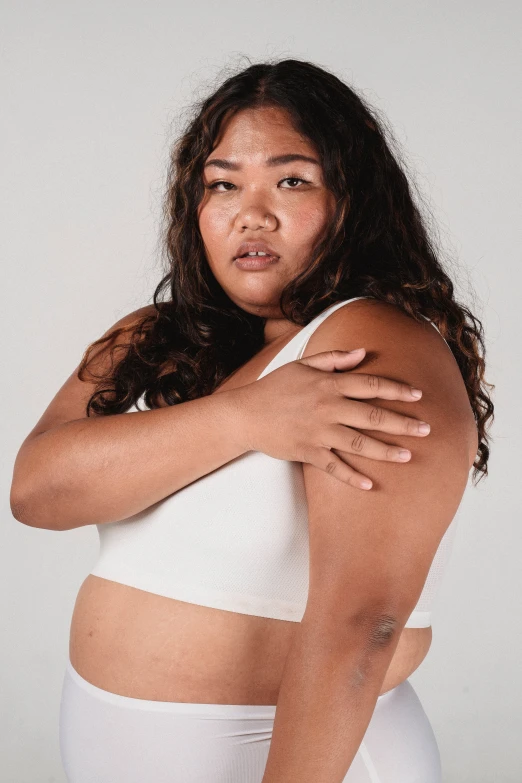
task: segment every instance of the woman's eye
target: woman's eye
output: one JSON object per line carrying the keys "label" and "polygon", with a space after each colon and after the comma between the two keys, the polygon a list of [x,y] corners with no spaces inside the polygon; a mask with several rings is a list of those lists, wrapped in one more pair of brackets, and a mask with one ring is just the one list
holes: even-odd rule
{"label": "woman's eye", "polygon": [[[298,177],[288,177],[283,180],[280,181],[283,182],[293,182],[293,183],[297,182],[301,182],[307,184],[308,181]],[[293,185],[290,189],[296,189]]]}
{"label": "woman's eye", "polygon": [[[214,190],[218,192],[227,192],[236,186],[234,184],[226,181],[217,181],[205,186],[208,190]],[[308,181],[298,177],[287,177],[282,179],[278,184],[285,182],[291,183],[288,188],[282,188],[285,189],[297,189],[296,184],[300,183],[309,184]],[[222,185],[224,188],[218,190],[218,187]]]}
{"label": "woman's eye", "polygon": [[220,185],[229,185],[232,187],[234,187],[232,183],[224,181],[218,181],[208,185],[204,186],[211,190],[217,190],[217,186]]}

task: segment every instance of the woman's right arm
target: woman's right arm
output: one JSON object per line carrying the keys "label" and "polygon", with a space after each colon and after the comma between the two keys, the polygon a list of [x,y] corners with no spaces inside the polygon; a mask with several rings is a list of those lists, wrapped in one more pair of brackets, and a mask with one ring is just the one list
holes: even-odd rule
{"label": "woman's right arm", "polygon": [[[255,449],[282,459],[307,461],[331,472],[332,452],[322,446],[324,432],[333,422],[341,396],[346,409],[344,424],[389,432],[415,435],[416,420],[379,408],[385,416],[375,423],[375,406],[347,399],[324,380],[332,379],[334,369],[348,369],[361,361],[361,357],[346,360],[340,355],[320,354],[279,368],[259,381],[168,407],[119,415],[85,417],[86,403],[97,385],[78,379],[76,367],[24,441],[15,460],[11,490],[11,511],[17,520],[32,527],[59,530],[123,520],[139,512],[248,451]],[[396,459],[398,449],[344,427],[347,457],[350,452],[376,459]],[[379,391],[371,383],[364,389],[366,376],[351,375],[351,392],[357,397],[413,400],[404,385],[382,379]],[[335,475],[357,487],[365,477],[335,456]],[[108,352],[100,352],[92,366],[97,375],[108,367]],[[117,322],[106,334],[126,324],[148,308],[142,308]],[[337,385],[346,384],[350,374],[337,375]],[[278,393],[286,383],[292,388],[292,395]]]}
{"label": "woman's right arm", "polygon": [[[30,526],[55,530],[65,530],[88,525],[122,520],[135,514],[247,451],[248,447],[242,443],[240,412],[234,393],[227,391],[168,407],[109,416],[97,415],[87,417],[85,413],[87,403],[97,384],[78,379],[78,366],[59,390],[33,429],[22,443],[15,460],[10,498],[13,516],[19,521]],[[110,366],[109,350],[112,343],[89,362],[89,369],[99,375]],[[104,336],[150,312],[152,306],[146,306],[124,317],[108,330]],[[118,339],[120,344],[128,343],[129,335],[124,332]]]}

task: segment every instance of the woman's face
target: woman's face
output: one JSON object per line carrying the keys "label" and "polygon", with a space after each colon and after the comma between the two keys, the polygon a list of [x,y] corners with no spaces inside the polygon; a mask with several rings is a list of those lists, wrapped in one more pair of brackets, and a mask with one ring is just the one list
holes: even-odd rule
{"label": "woman's face", "polygon": [[[325,185],[317,150],[293,128],[287,114],[279,108],[264,107],[240,111],[225,124],[218,143],[205,162],[204,175],[205,193],[198,210],[200,229],[209,265],[216,279],[232,301],[247,312],[270,319],[282,319],[278,304],[280,292],[309,263],[312,249],[325,229],[333,213],[335,198]],[[265,243],[268,253],[275,254],[263,268],[241,268],[240,264],[259,263],[236,258],[246,250],[256,250],[255,243]],[[280,324],[272,333],[281,332]]]}

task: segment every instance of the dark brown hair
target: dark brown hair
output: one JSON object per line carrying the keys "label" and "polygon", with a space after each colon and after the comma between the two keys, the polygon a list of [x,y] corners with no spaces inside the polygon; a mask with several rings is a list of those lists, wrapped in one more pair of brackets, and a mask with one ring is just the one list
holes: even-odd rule
{"label": "dark brown hair", "polygon": [[[295,128],[315,145],[322,163],[325,181],[337,202],[333,220],[312,253],[308,266],[282,291],[280,305],[285,318],[302,327],[334,302],[364,294],[395,305],[417,321],[424,315],[436,324],[452,350],[464,380],[479,432],[479,444],[473,478],[486,476],[489,453],[486,425],[495,411],[487,390],[495,387],[485,382],[485,344],[482,324],[466,307],[455,300],[453,283],[442,266],[432,238],[428,235],[427,224],[415,202],[398,153],[392,154],[393,133],[353,89],[327,70],[305,61],[288,59],[280,61],[254,64],[226,79],[210,96],[196,104],[187,127],[173,147],[167,179],[162,240],[169,267],[153,294],[154,312],[94,342],[85,352],[78,373],[81,380],[92,348],[126,330],[130,339],[124,347],[113,345],[123,353],[88,401],[87,414],[107,415],[126,411],[143,393],[146,406],[156,408],[160,397],[170,405],[208,395],[227,377],[262,348],[265,319],[243,311],[225,293],[210,271],[199,230],[197,211],[203,195],[203,164],[215,145],[224,121],[246,107],[273,106],[285,109]],[[168,291],[168,299],[160,301],[161,292]]]}

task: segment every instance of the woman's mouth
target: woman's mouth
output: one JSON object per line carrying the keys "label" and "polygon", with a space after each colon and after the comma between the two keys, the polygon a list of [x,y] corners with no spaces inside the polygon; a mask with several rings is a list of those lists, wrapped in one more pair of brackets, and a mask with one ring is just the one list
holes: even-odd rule
{"label": "woman's mouth", "polygon": [[249,271],[254,271],[263,269],[275,263],[279,260],[279,256],[274,256],[262,253],[248,253],[236,258],[234,262],[238,268]]}

